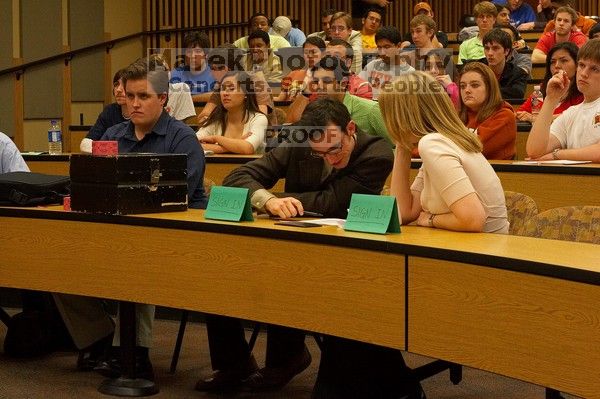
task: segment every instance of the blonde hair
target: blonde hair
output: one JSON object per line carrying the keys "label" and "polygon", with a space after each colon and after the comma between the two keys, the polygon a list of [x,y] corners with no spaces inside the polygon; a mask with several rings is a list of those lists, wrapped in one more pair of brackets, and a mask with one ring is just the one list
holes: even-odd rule
{"label": "blonde hair", "polygon": [[[502,98],[498,81],[490,67],[480,62],[468,62],[463,68],[461,72],[460,78],[469,72],[477,72],[481,77],[486,89],[486,99],[477,113],[477,122],[480,123],[487,119],[499,109],[501,108],[504,102]],[[464,123],[467,123],[468,119],[468,110],[462,101],[462,92],[460,96],[460,116]]]}
{"label": "blonde hair", "polygon": [[406,149],[412,150],[414,137],[421,138],[430,133],[439,133],[446,137],[467,152],[482,152],[482,145],[478,137],[467,129],[458,116],[444,88],[435,79],[425,72],[418,71],[401,75],[382,89],[378,101],[387,130],[392,139]]}

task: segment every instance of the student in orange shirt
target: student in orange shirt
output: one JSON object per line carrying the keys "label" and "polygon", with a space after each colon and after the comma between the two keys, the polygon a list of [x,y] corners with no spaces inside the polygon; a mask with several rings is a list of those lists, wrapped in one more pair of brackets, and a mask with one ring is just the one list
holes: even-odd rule
{"label": "student in orange shirt", "polygon": [[478,62],[472,62],[465,65],[462,71],[459,84],[461,95],[461,110],[460,115],[467,128],[471,129],[479,136],[483,146],[483,155],[488,159],[513,159],[516,153],[516,120],[512,105],[502,100],[498,82],[493,72],[488,66]]}

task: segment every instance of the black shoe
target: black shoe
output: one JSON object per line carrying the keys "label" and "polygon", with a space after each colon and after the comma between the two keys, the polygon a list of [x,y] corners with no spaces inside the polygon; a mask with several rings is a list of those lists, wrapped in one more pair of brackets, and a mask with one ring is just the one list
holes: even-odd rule
{"label": "black shoe", "polygon": [[312,358],[306,346],[303,351],[303,352],[283,367],[265,367],[252,374],[243,382],[244,386],[244,390],[256,392],[261,391],[276,390],[280,389],[288,383],[298,374],[305,370],[311,364]]}
{"label": "black shoe", "polygon": [[106,359],[113,338],[113,334],[111,334],[84,349],[79,351],[76,366],[79,371],[91,371],[102,361]]}
{"label": "black shoe", "polygon": [[[107,359],[98,363],[98,365],[93,370],[108,378],[119,378],[122,374],[122,368],[120,358],[120,347],[111,347],[111,356]],[[154,377],[153,368],[148,353],[148,348],[140,347],[136,347],[135,365],[136,373],[136,378],[139,378],[154,381]]]}
{"label": "black shoe", "polygon": [[234,368],[229,370],[216,370],[210,377],[198,380],[195,387],[195,390],[205,392],[220,392],[238,389],[241,385],[243,380],[256,371],[258,368],[256,361],[252,354],[243,366]]}

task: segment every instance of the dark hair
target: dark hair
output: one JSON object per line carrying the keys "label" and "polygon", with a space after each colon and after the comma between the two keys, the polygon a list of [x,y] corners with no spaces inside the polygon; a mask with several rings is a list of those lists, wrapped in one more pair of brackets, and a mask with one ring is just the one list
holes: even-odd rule
{"label": "dark hair", "polygon": [[310,44],[315,46],[319,48],[322,52],[326,47],[326,44],[324,40],[317,36],[308,36],[302,46],[304,48],[306,44]]}
{"label": "dark hair", "polygon": [[208,37],[204,32],[198,31],[190,31],[192,32],[187,32],[184,36],[183,40],[183,44],[185,48],[201,47],[205,52],[212,46]]}
{"label": "dark hair", "polygon": [[482,42],[484,46],[489,43],[494,42],[498,43],[505,49],[512,50],[512,39],[508,33],[499,28],[495,28],[490,31],[484,35]]}
{"label": "dark hair", "polygon": [[348,79],[350,75],[350,71],[345,63],[336,57],[329,55],[325,55],[311,70],[313,73],[318,70],[321,69],[334,72],[336,81],[341,82]]}
{"label": "dark hair", "polygon": [[402,37],[400,31],[396,27],[392,26],[384,26],[377,31],[375,35],[375,41],[386,39],[396,45],[402,42]]}
{"label": "dark hair", "polygon": [[[547,55],[545,66],[545,74],[542,85],[541,90],[544,97],[546,96],[546,84],[552,76],[551,69],[551,61],[552,57],[556,51],[560,50],[564,50],[568,52],[569,55],[573,60],[576,66],[579,49],[573,42],[563,42],[555,45],[550,49]],[[577,87],[576,80],[576,74],[575,77],[571,80],[567,96],[567,100],[580,95],[581,95]]]}
{"label": "dark hair", "polygon": [[328,42],[327,47],[332,46],[336,46],[340,45],[345,47],[346,49],[346,55],[349,59],[353,59],[354,55],[354,52],[352,46],[347,41],[340,39],[333,39]]}
{"label": "dark hair", "polygon": [[268,33],[261,30],[256,30],[252,32],[251,32],[247,39],[249,45],[250,40],[255,39],[262,39],[269,48],[270,46],[270,38]]}
{"label": "dark hair", "polygon": [[600,32],[600,22],[598,23],[597,23],[589,30],[588,35],[589,39],[592,39],[594,35],[595,34]]}
{"label": "dark hair", "polygon": [[[239,88],[245,93],[246,97],[243,122],[247,122],[249,119],[251,114],[261,112],[258,107],[256,95],[256,91],[254,87],[254,82],[249,74],[244,71],[229,71],[222,78],[219,86],[222,90],[222,83],[226,78],[234,76],[236,79]],[[227,118],[227,110],[220,101],[217,106],[211,113],[200,125],[200,127],[205,127],[215,123],[220,123],[222,130],[221,134],[223,134],[226,128]]]}
{"label": "dark hair", "polygon": [[497,24],[493,27],[495,28],[504,29],[508,29],[512,32],[514,39],[512,39],[514,43],[515,42],[522,40],[522,39],[519,32],[517,28],[516,28],[512,25],[503,25]]}
{"label": "dark hair", "polygon": [[168,72],[164,66],[155,65],[150,63],[148,59],[144,57],[137,60],[126,68],[122,77],[123,84],[126,86],[127,81],[132,80],[138,80],[147,79],[155,93],[159,95],[164,93],[168,96],[165,100],[165,105],[168,100],[169,82]]}
{"label": "dark hair", "polygon": [[367,18],[369,13],[372,12],[376,13],[380,15],[382,22],[385,17],[385,9],[373,7],[369,7],[364,13],[362,17],[366,19]]}
{"label": "dark hair", "polygon": [[295,124],[298,126],[323,127],[318,129],[313,128],[308,131],[308,138],[312,141],[318,140],[324,132],[324,128],[329,124],[333,124],[339,126],[344,133],[347,133],[346,128],[351,119],[348,109],[342,102],[328,98],[322,98],[308,104],[303,113],[301,119]]}
{"label": "dark hair", "polygon": [[261,12],[256,12],[258,13],[255,13],[251,16],[250,17],[248,21],[248,25],[251,29],[252,28],[252,24],[254,19],[258,17],[265,17],[270,25],[271,23],[270,19],[269,18],[265,13]]}
{"label": "dark hair", "polygon": [[223,65],[227,67],[229,71],[242,70],[242,66],[235,61],[238,61],[242,58],[244,54],[243,50],[236,47],[232,44],[228,43],[225,43],[218,46],[210,51],[207,57],[207,62],[209,66],[218,65]]}
{"label": "dark hair", "polygon": [[328,16],[333,15],[337,12],[336,9],[330,8],[326,9],[323,9],[320,14],[320,17],[323,18],[327,17]]}
{"label": "dark hair", "polygon": [[505,4],[499,4],[495,3],[496,8],[498,13],[505,9],[509,11],[510,14],[510,10],[511,11],[508,5],[509,4],[503,3]]}
{"label": "dark hair", "polygon": [[121,68],[123,69],[120,69],[114,74],[112,82],[114,87],[122,77],[124,74],[126,70],[126,68]]}

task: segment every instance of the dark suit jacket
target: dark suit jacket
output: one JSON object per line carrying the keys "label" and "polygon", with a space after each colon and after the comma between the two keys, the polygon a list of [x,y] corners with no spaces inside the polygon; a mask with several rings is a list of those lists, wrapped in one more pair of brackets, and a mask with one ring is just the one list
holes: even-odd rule
{"label": "dark suit jacket", "polygon": [[324,160],[310,155],[310,146],[306,144],[281,145],[267,153],[261,158],[246,164],[232,171],[224,180],[223,185],[249,188],[251,196],[256,190],[272,188],[280,178],[285,178],[285,193],[273,193],[279,197],[294,197],[302,202],[304,209],[321,213],[326,217],[346,218],[352,193],[379,195],[386,179],[392,170],[393,162],[393,154],[390,144],[381,137],[372,136],[358,131],[356,137],[357,141],[349,162],[345,168],[338,170],[334,169],[322,182],[322,176]]}

